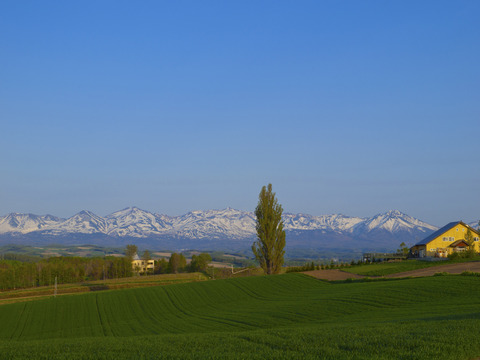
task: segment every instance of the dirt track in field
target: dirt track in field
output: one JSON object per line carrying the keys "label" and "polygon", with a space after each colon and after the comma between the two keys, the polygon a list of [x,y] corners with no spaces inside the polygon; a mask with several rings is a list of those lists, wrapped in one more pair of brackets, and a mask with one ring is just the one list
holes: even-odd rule
{"label": "dirt track in field", "polygon": [[[480,272],[480,262],[469,262],[465,263],[442,265],[421,269],[387,275],[385,277],[390,278],[417,277],[432,276],[436,273],[444,272],[452,274],[459,274],[465,271],[476,272]],[[364,278],[365,276],[350,273],[340,270],[316,270],[304,272],[306,274],[321,279],[330,281],[345,280],[351,278],[355,279]]]}
{"label": "dirt track in field", "polygon": [[365,276],[350,273],[335,269],[330,269],[332,270],[315,270],[303,272],[306,274],[316,278],[330,281],[341,280],[346,280],[350,278],[357,279],[364,278]]}
{"label": "dirt track in field", "polygon": [[464,263],[436,266],[428,268],[420,269],[399,273],[388,275],[385,277],[392,278],[406,277],[413,276],[411,277],[433,276],[435,273],[444,272],[452,274],[459,274],[465,271],[476,272],[480,272],[480,262],[468,262]]}

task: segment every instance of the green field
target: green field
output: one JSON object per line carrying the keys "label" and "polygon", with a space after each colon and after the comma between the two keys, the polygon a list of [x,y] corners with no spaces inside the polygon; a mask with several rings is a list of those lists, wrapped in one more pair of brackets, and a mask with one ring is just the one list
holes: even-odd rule
{"label": "green field", "polygon": [[471,276],[449,276],[370,282],[333,284],[317,280],[302,274],[286,274],[276,276],[243,278],[114,291],[107,291],[45,299],[0,306],[0,358],[91,359],[206,358],[236,358],[275,359],[306,358],[345,359],[471,359],[480,355],[480,342],[475,338],[480,330],[480,278]]}
{"label": "green field", "polygon": [[471,259],[459,259],[433,262],[417,260],[408,260],[396,262],[383,262],[361,265],[356,265],[349,268],[342,268],[343,271],[366,276],[383,276],[403,272],[420,269],[458,263],[473,261],[480,261],[479,256]]}
{"label": "green field", "polygon": [[[57,293],[60,295],[103,290],[117,290],[122,289],[175,284],[207,280],[208,278],[205,274],[196,272],[197,273],[162,274],[158,275],[138,276],[126,278],[112,279],[92,281],[80,283],[64,284],[57,285]],[[0,292],[0,305],[22,301],[29,301],[33,298],[50,297],[54,294],[54,286],[49,286],[34,287],[23,289],[19,289]]]}

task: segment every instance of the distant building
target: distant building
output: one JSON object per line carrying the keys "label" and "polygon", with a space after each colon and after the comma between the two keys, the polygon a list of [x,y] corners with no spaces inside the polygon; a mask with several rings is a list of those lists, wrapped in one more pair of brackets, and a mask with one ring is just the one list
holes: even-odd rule
{"label": "distant building", "polygon": [[137,253],[133,258],[132,263],[132,268],[135,272],[142,273],[146,273],[148,269],[148,273],[153,273],[154,269],[154,260],[146,260],[148,261],[139,258]]}
{"label": "distant building", "polygon": [[464,251],[468,249],[468,243],[464,240],[468,230],[470,230],[474,239],[474,247],[475,251],[480,252],[480,247],[479,240],[480,236],[479,232],[460,220],[455,222],[451,222],[416,244],[410,249],[413,256],[422,258],[423,257],[447,257],[450,253]]}

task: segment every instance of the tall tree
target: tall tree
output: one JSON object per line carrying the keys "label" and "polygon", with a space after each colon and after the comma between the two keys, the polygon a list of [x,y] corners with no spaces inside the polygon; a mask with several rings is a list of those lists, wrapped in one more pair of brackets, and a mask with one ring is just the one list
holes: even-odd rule
{"label": "tall tree", "polygon": [[467,231],[464,237],[465,241],[468,245],[469,246],[469,250],[474,251],[475,251],[475,244],[473,235],[470,229],[467,229]]}
{"label": "tall tree", "polygon": [[130,244],[129,243],[126,247],[126,252],[125,250],[126,257],[131,258],[129,259],[133,260],[133,258],[137,253],[138,249],[136,245]]}
{"label": "tall tree", "polygon": [[172,253],[170,258],[169,261],[169,269],[171,273],[178,273],[178,272],[183,270],[186,266],[186,260],[183,254],[173,253]]}
{"label": "tall tree", "polygon": [[408,256],[409,252],[410,249],[408,248],[404,242],[402,242],[399,249],[397,249],[397,253],[399,253],[405,256]]}
{"label": "tall tree", "polygon": [[278,202],[275,194],[272,190],[272,185],[268,183],[268,187],[263,186],[259,195],[259,200],[255,211],[256,219],[257,240],[252,244],[252,250],[260,265],[266,274],[274,274],[279,272],[284,262],[285,232],[283,229],[283,223],[282,216],[283,208]]}
{"label": "tall tree", "polygon": [[168,269],[168,263],[166,259],[164,258],[161,259],[155,262],[154,273],[157,274],[162,274],[167,273]]}
{"label": "tall tree", "polygon": [[204,271],[206,270],[209,263],[210,263],[212,259],[209,253],[202,253],[197,256],[198,255],[192,255],[192,259],[190,265],[190,271],[194,272],[199,271]]}

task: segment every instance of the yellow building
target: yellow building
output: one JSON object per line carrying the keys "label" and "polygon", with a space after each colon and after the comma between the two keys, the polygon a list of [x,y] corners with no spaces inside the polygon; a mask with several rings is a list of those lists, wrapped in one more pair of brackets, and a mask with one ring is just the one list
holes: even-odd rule
{"label": "yellow building", "polygon": [[468,243],[464,240],[468,230],[470,230],[474,240],[474,248],[476,252],[480,251],[479,239],[480,233],[461,221],[456,222],[451,222],[416,244],[410,249],[412,254],[417,257],[445,257],[454,252],[464,251],[468,249]]}
{"label": "yellow building", "polygon": [[143,260],[138,257],[138,255],[135,255],[134,259],[132,261],[132,269],[137,273],[145,273],[147,272],[153,274],[154,270],[154,260]]}

